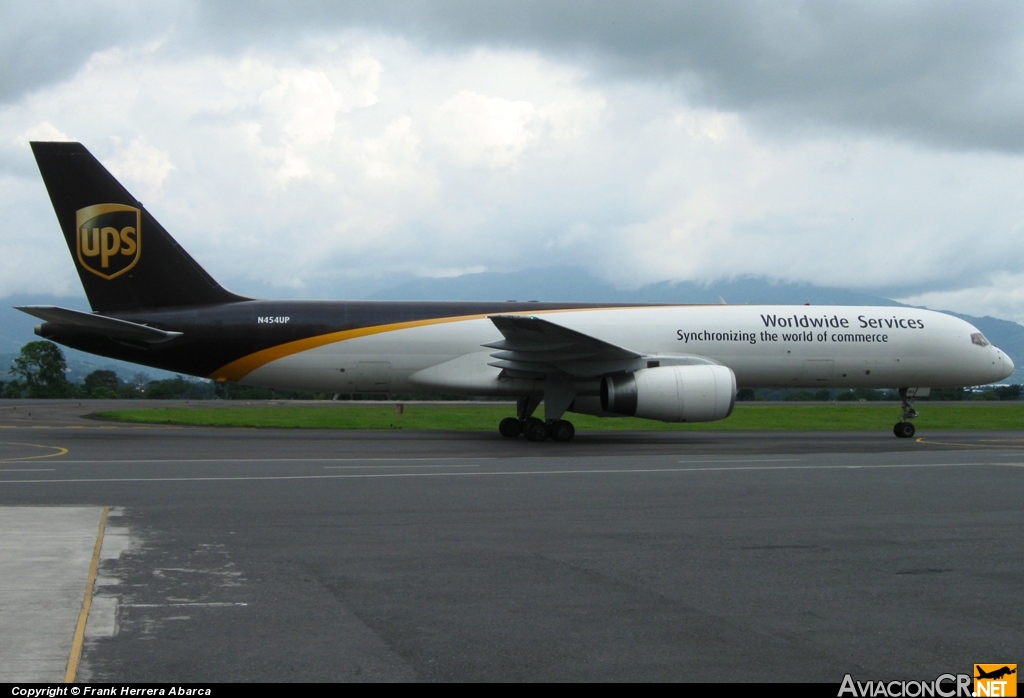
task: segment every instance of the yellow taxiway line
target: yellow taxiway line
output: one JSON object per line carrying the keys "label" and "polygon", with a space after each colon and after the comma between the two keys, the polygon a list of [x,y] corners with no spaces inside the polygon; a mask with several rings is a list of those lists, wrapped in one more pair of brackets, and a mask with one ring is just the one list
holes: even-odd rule
{"label": "yellow taxiway line", "polygon": [[77,675],[92,598],[95,581],[97,574],[100,555],[109,507],[109,505],[102,510],[97,539],[91,563],[82,608],[80,612],[64,679],[64,683],[73,683]]}

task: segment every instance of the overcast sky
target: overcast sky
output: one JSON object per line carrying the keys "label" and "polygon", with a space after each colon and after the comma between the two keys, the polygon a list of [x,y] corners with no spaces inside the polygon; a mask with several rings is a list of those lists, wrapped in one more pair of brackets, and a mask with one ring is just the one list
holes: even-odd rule
{"label": "overcast sky", "polygon": [[409,278],[573,264],[624,288],[673,279],[709,281],[743,275],[873,291],[915,304],[1024,321],[1024,4],[1017,2],[557,2],[454,0],[431,2],[0,2],[0,202],[8,222],[0,232],[0,297],[24,293],[82,294],[28,146],[29,139],[83,141],[218,280],[240,294],[286,297],[359,297]]}

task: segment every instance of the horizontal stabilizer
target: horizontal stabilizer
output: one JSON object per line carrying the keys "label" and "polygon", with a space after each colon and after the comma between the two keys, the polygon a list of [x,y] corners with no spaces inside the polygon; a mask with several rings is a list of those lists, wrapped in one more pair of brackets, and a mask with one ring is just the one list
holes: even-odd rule
{"label": "horizontal stabilizer", "polygon": [[117,340],[151,343],[161,343],[181,336],[181,332],[167,331],[132,322],[96,314],[52,306],[23,306],[16,309],[58,326],[62,329],[76,330],[87,333],[102,335]]}

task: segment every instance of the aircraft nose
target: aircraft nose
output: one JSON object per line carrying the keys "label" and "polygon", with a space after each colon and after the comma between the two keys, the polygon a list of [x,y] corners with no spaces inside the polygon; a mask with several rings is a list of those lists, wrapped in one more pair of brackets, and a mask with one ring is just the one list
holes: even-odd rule
{"label": "aircraft nose", "polygon": [[1002,367],[1002,374],[1001,378],[1006,378],[1013,374],[1015,367],[1013,362],[1010,357],[1000,350],[1000,355]]}

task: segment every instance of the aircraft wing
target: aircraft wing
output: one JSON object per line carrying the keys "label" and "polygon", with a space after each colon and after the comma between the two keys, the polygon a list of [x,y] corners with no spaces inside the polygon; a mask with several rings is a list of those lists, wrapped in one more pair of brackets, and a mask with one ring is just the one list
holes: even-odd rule
{"label": "aircraft wing", "polygon": [[150,344],[162,342],[181,336],[181,332],[167,331],[128,321],[101,315],[52,306],[24,306],[17,309],[65,329],[75,329],[88,333],[102,335],[115,340],[142,342]]}
{"label": "aircraft wing", "polygon": [[644,366],[644,355],[534,316],[496,315],[489,318],[505,338],[483,346],[497,350],[490,355],[495,359],[490,365],[505,370],[511,377],[534,377],[564,374],[573,377],[592,377],[623,371],[635,370]]}
{"label": "aircraft wing", "polygon": [[698,355],[660,355],[654,356],[629,349],[535,316],[517,315],[497,315],[488,317],[505,338],[482,346],[497,350],[490,355],[494,360],[489,365],[503,369],[508,376],[516,378],[564,377],[573,378],[592,378],[618,373],[633,371],[657,365],[715,365],[714,361]]}

